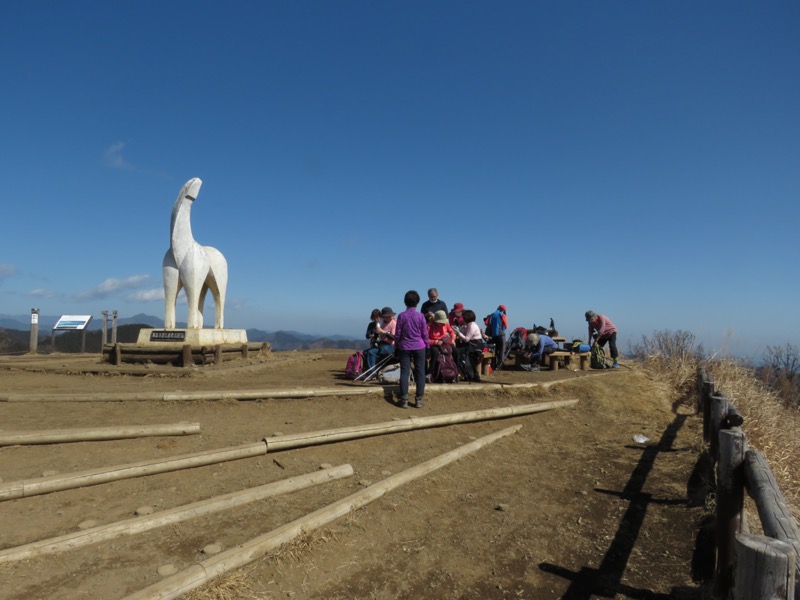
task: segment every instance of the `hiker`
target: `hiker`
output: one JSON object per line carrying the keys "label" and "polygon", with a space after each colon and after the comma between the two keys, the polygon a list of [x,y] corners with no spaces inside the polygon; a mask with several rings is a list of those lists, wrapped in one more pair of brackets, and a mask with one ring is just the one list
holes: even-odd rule
{"label": "hiker", "polygon": [[488,335],[495,347],[494,352],[495,359],[494,360],[495,364],[494,369],[499,371],[502,367],[502,357],[504,356],[505,336],[505,332],[508,327],[506,311],[506,306],[501,304],[490,317],[487,330]]}
{"label": "hiker", "polygon": [[435,288],[430,288],[427,293],[429,299],[423,303],[420,310],[421,312],[429,323],[433,320],[434,315],[436,311],[441,310],[447,313],[448,311],[446,303],[439,299],[438,290]]}
{"label": "hiker", "polygon": [[450,324],[454,329],[461,326],[465,324],[463,313],[465,309],[463,303],[458,302],[455,303],[453,308],[448,315],[448,320]]}
{"label": "hiker", "polygon": [[521,368],[528,371],[539,371],[544,362],[546,356],[559,349],[558,344],[548,335],[533,332],[527,336],[525,353],[525,357],[530,359],[529,364],[520,364]]}
{"label": "hiker", "polygon": [[428,332],[430,352],[430,359],[427,374],[432,374],[436,372],[436,367],[441,351],[442,346],[447,345],[451,350],[455,348],[455,343],[456,335],[448,320],[447,315],[444,311],[440,310],[435,312],[433,321],[428,323]]}
{"label": "hiker", "polygon": [[395,350],[395,333],[397,321],[395,319],[395,314],[390,307],[384,307],[380,312],[381,321],[376,327],[376,332],[378,339],[376,345],[366,350],[365,355],[367,366],[367,370],[372,369],[379,361],[387,356],[394,354]]}
{"label": "hiker", "polygon": [[370,348],[378,346],[378,338],[377,327],[381,320],[381,313],[380,309],[376,308],[371,311],[370,322],[367,328],[365,337],[369,342]]}
{"label": "hiker", "polygon": [[588,337],[590,345],[597,345],[602,349],[608,341],[612,362],[612,368],[618,368],[618,353],[616,341],[617,335],[617,329],[611,320],[606,316],[590,310],[585,312],[585,318],[588,324]]}
{"label": "hiker", "polygon": [[395,331],[396,341],[395,345],[401,368],[400,381],[400,391],[397,406],[401,408],[408,408],[409,383],[412,359],[414,367],[414,378],[416,386],[415,407],[420,408],[424,407],[425,368],[426,351],[429,345],[427,324],[424,315],[416,310],[420,299],[419,293],[414,290],[409,290],[404,297],[404,303],[407,309],[397,316]]}
{"label": "hiker", "polygon": [[468,381],[480,382],[479,369],[480,363],[482,359],[485,340],[485,336],[476,322],[476,314],[471,310],[468,309],[463,311],[463,316],[464,324],[459,327],[454,329],[457,337],[456,341],[457,359],[458,364],[461,365],[465,376]]}

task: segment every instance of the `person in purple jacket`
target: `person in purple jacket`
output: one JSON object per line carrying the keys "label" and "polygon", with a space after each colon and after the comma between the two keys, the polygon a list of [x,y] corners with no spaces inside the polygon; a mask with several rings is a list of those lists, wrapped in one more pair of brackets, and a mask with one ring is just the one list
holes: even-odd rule
{"label": "person in purple jacket", "polygon": [[404,297],[405,311],[397,315],[395,333],[395,346],[400,362],[400,393],[397,406],[401,408],[408,408],[409,385],[412,359],[414,366],[414,377],[416,386],[415,401],[416,408],[422,408],[424,404],[424,395],[426,371],[426,351],[429,346],[427,321],[424,315],[416,310],[420,300],[420,294],[414,290],[409,290]]}

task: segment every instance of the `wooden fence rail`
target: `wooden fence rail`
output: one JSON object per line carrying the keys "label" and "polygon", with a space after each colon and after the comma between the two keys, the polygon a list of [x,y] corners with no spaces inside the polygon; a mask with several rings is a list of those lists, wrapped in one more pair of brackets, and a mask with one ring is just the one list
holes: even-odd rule
{"label": "wooden fence rail", "polygon": [[[713,380],[704,369],[699,369],[697,379],[697,410],[703,414],[703,436],[716,467],[716,506],[715,525],[717,557],[714,578],[714,596],[718,598],[740,600],[800,600],[800,532],[765,458],[760,452],[748,448],[745,434],[742,428],[744,419],[729,399],[715,388]],[[745,491],[754,500],[764,536],[750,534],[743,510]]]}

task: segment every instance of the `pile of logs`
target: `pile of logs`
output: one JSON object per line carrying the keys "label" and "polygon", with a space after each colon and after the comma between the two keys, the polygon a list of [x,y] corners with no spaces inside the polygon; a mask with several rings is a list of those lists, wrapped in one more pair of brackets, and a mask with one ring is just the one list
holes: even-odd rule
{"label": "pile of logs", "polygon": [[187,344],[165,344],[142,346],[135,344],[125,344],[119,343],[103,346],[103,357],[105,361],[118,366],[124,363],[143,363],[166,364],[185,367],[195,365],[220,364],[227,361],[250,358],[255,356],[264,355],[270,351],[270,345],[267,341],[257,343],[229,344],[221,344],[202,346],[194,346]]}

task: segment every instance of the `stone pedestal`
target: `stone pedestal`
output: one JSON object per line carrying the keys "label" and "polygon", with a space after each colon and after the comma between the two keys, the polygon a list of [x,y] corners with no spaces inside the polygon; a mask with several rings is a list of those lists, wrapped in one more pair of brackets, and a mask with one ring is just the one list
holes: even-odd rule
{"label": "stone pedestal", "polygon": [[185,344],[193,347],[212,346],[223,344],[247,344],[247,335],[245,330],[235,329],[143,329],[138,333],[137,346],[156,348],[160,345],[171,344]]}

